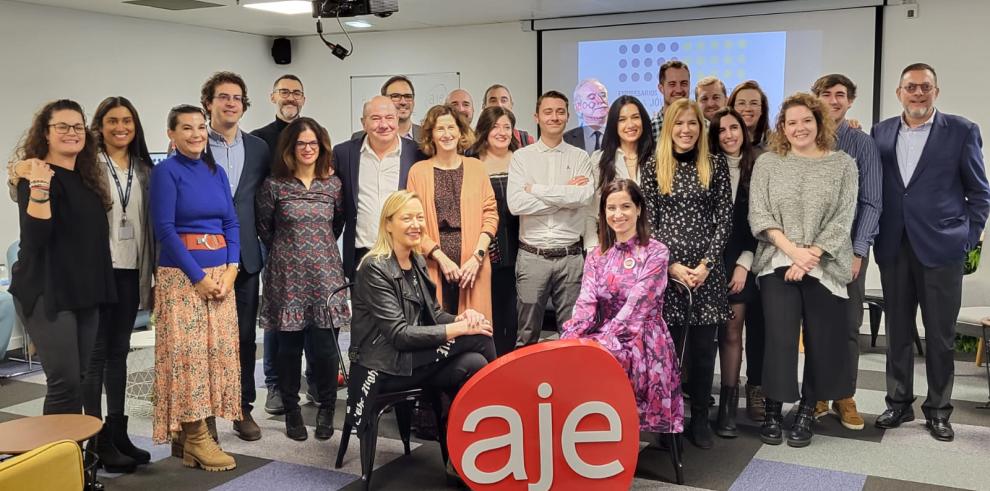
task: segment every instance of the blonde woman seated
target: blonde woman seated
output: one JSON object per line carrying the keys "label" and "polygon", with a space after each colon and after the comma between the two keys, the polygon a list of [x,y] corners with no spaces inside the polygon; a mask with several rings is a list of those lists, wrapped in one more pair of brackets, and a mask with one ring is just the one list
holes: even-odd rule
{"label": "blonde woman seated", "polygon": [[585,263],[581,291],[570,320],[564,323],[561,338],[587,338],[596,340],[611,353],[626,371],[633,386],[640,417],[640,431],[660,433],[680,433],[683,428],[683,406],[678,365],[673,342],[662,315],[667,278],[668,248],[651,237],[645,212],[643,196],[635,181],[620,179],[603,186],[600,204],[599,246],[588,255]]}

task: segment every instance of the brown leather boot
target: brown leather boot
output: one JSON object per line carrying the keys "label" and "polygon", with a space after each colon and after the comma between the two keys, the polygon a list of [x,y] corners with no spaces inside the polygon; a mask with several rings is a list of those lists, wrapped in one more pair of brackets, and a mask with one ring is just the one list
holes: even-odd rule
{"label": "brown leather boot", "polygon": [[[171,445],[171,456],[178,458],[183,458],[183,450],[185,439],[185,434],[182,430],[173,434]],[[219,439],[216,424],[215,416],[206,417],[206,423],[209,434],[215,442],[219,443]]]}
{"label": "brown leather boot", "polygon": [[216,472],[230,470],[236,468],[236,463],[233,457],[223,452],[217,443],[210,436],[204,420],[200,420],[195,422],[182,424],[183,430],[186,436],[183,449],[183,464],[187,467],[200,467],[208,471]]}
{"label": "brown leather boot", "polygon": [[765,397],[760,386],[751,385],[747,383],[745,390],[746,396],[746,408],[748,417],[755,421],[765,421]]}

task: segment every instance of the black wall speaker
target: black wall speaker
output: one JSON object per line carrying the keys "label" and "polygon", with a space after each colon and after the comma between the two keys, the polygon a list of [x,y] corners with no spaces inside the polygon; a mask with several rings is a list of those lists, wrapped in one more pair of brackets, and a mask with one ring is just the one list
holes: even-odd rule
{"label": "black wall speaker", "polygon": [[289,39],[283,37],[274,39],[272,45],[271,52],[273,59],[276,64],[283,65],[291,63],[291,44]]}

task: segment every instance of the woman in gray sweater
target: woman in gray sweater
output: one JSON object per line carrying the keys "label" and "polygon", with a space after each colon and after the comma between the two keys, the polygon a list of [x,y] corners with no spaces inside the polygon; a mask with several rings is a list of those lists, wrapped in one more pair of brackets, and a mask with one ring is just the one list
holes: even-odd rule
{"label": "woman in gray sweater", "polygon": [[[798,414],[787,438],[788,446],[807,447],[812,437],[813,410],[816,400],[840,397],[851,392],[848,382],[844,330],[847,297],[846,284],[851,281],[852,249],[850,237],[858,191],[858,176],[855,161],[842,151],[833,151],[835,138],[833,125],[818,100],[809,94],[798,93],[784,100],[770,142],[771,150],[757,159],[751,181],[749,223],[758,243],[751,271],[759,278],[766,325],[763,389],[766,395],[766,417],[761,430],[761,440],[769,445],[783,442],[781,407],[783,401],[792,402],[800,399]],[[798,390],[798,345],[803,321],[804,327],[805,364],[803,386]]]}

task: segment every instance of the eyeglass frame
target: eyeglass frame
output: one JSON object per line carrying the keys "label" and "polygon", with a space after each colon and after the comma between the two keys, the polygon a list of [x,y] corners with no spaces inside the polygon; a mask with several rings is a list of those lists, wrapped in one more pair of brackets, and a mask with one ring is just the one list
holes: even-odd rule
{"label": "eyeglass frame", "polygon": [[320,142],[317,140],[305,142],[306,141],[298,141],[298,140],[294,143],[294,147],[298,150],[301,150],[307,148],[313,148],[319,150],[320,148]]}
{"label": "eyeglass frame", "polygon": [[[74,125],[70,125],[66,123],[53,123],[46,126],[50,128],[55,127],[54,133],[64,135],[69,133],[69,129],[72,129],[74,133],[78,135],[85,134],[87,129],[85,125],[81,124]],[[60,125],[64,126],[65,130],[63,131],[59,131],[59,127]]]}
{"label": "eyeglass frame", "polygon": [[218,99],[223,102],[228,102],[232,101],[240,103],[243,103],[245,99],[243,95],[220,93],[213,96],[213,101]]}
{"label": "eyeglass frame", "polygon": [[304,99],[305,95],[304,91],[300,90],[278,89],[273,90],[273,94],[278,94],[280,97],[287,98],[291,97],[295,99]]}
{"label": "eyeglass frame", "polygon": [[909,83],[909,84],[902,86],[897,87],[909,94],[913,94],[919,90],[922,94],[926,94],[930,93],[934,90],[938,89],[938,85],[930,84],[926,83],[918,84]]}
{"label": "eyeglass frame", "polygon": [[394,102],[398,102],[404,99],[408,101],[414,101],[415,95],[414,93],[391,93],[386,95]]}

